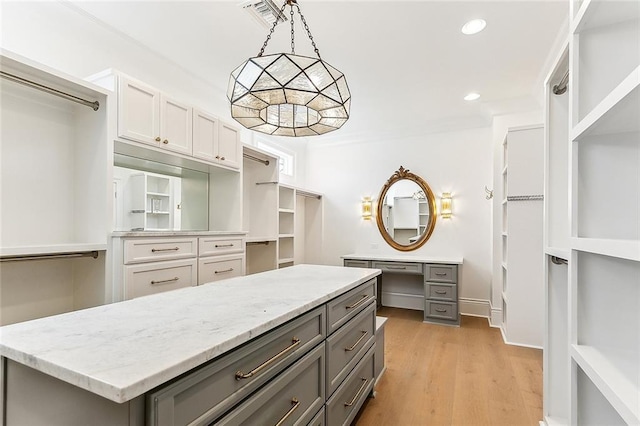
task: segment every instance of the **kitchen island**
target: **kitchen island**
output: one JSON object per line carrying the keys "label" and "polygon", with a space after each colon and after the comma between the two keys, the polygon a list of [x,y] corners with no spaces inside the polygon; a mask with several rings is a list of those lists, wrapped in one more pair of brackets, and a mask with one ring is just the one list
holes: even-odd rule
{"label": "kitchen island", "polygon": [[[217,422],[224,424],[252,423],[252,419],[284,419],[284,424],[303,423],[338,424],[349,422],[372,388],[375,321],[375,279],[380,270],[312,265],[298,265],[293,267],[167,292],[103,306],[0,327],[0,344],[2,391],[2,417],[4,425],[41,424],[81,425],[206,424]],[[299,381],[307,399],[285,393]]]}

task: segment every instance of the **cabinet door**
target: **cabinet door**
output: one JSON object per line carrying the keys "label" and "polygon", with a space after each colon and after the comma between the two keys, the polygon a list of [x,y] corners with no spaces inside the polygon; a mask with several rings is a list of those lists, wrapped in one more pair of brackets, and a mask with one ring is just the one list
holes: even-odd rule
{"label": "cabinet door", "polygon": [[217,162],[216,156],[217,155],[218,119],[215,117],[202,111],[195,109],[193,113],[193,156],[205,160],[212,162]]}
{"label": "cabinet door", "polygon": [[119,83],[118,112],[118,135],[124,138],[157,146],[160,140],[160,110],[160,93],[155,89],[142,83],[120,76]]}
{"label": "cabinet door", "polygon": [[235,128],[223,123],[220,123],[218,137],[219,146],[217,155],[219,156],[219,163],[237,169],[240,165],[240,144],[239,131]]}
{"label": "cabinet door", "polygon": [[169,98],[161,94],[160,113],[160,119],[161,129],[160,133],[162,145],[166,149],[188,155],[192,155],[192,108],[187,105]]}

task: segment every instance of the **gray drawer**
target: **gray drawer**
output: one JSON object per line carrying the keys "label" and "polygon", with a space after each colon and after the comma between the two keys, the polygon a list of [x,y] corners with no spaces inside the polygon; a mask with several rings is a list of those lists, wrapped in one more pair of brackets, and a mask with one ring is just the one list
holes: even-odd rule
{"label": "gray drawer", "polygon": [[451,283],[457,283],[457,265],[425,265],[425,281],[433,281]]}
{"label": "gray drawer", "polygon": [[372,261],[372,268],[380,269],[384,272],[408,274],[412,274],[423,275],[423,263],[400,262],[378,261]]}
{"label": "gray drawer", "polygon": [[428,282],[425,285],[425,292],[426,298],[456,302],[457,300],[457,286],[454,284],[444,284]]}
{"label": "gray drawer", "polygon": [[[147,395],[148,425],[168,425],[205,424],[213,420],[268,381],[323,340],[326,335],[325,306],[312,311],[250,342],[246,345],[226,355],[174,382]],[[240,373],[250,377],[240,378]],[[324,380],[322,384],[324,390]]]}
{"label": "gray drawer", "polygon": [[425,300],[425,319],[430,318],[444,319],[448,320],[457,321],[458,319],[457,305],[456,303]]}
{"label": "gray drawer", "polygon": [[325,426],[325,411],[324,406],[309,423],[308,426]]}
{"label": "gray drawer", "polygon": [[347,267],[356,267],[369,268],[372,266],[371,265],[370,261],[366,260],[345,259],[344,262],[344,266]]}
{"label": "gray drawer", "polygon": [[373,300],[375,299],[375,293],[376,279],[374,278],[342,295],[332,300],[327,303],[327,322],[328,320],[327,334],[329,335],[343,325],[352,318]]}
{"label": "gray drawer", "polygon": [[213,424],[222,426],[239,425],[272,425],[276,424],[289,425],[306,425],[312,420],[323,405],[325,400],[325,395],[323,382],[324,374],[324,345],[319,345],[305,356],[259,391]]}
{"label": "gray drawer", "polygon": [[345,325],[329,337],[326,342],[327,362],[326,372],[327,380],[327,394],[331,395],[375,341],[375,326],[376,322],[375,309],[375,303],[370,303],[367,308],[360,313]]}
{"label": "gray drawer", "polygon": [[340,425],[349,425],[356,415],[367,397],[373,388],[374,382],[374,348],[370,349],[333,395],[328,400],[325,408],[326,412],[326,421],[327,425],[335,426]]}

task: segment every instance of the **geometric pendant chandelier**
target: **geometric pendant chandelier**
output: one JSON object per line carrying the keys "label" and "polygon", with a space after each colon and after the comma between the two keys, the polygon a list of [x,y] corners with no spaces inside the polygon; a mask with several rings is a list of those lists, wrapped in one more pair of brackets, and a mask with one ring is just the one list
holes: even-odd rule
{"label": "geometric pendant chandelier", "polygon": [[[301,12],[296,0],[285,0],[278,16],[282,15],[286,6],[290,5],[291,37],[291,53],[280,53],[262,56],[278,22],[276,19],[258,55],[245,61],[232,72],[229,81],[227,96],[231,104],[231,114],[234,119],[248,129],[272,135],[299,137],[319,135],[333,131],[341,127],[349,117],[351,97],[344,74],[322,60],[305,19]],[[295,55],[293,6],[295,6],[318,58]]]}

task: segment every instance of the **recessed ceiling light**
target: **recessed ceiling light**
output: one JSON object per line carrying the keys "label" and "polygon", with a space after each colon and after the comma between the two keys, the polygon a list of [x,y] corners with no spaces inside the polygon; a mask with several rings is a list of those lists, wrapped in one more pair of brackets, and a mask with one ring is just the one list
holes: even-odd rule
{"label": "recessed ceiling light", "polygon": [[471,101],[476,100],[480,98],[480,94],[476,93],[468,93],[464,98],[464,100],[469,101]]}
{"label": "recessed ceiling light", "polygon": [[472,35],[478,33],[483,30],[486,26],[486,21],[482,19],[473,19],[464,24],[461,30],[464,34],[468,35]]}

